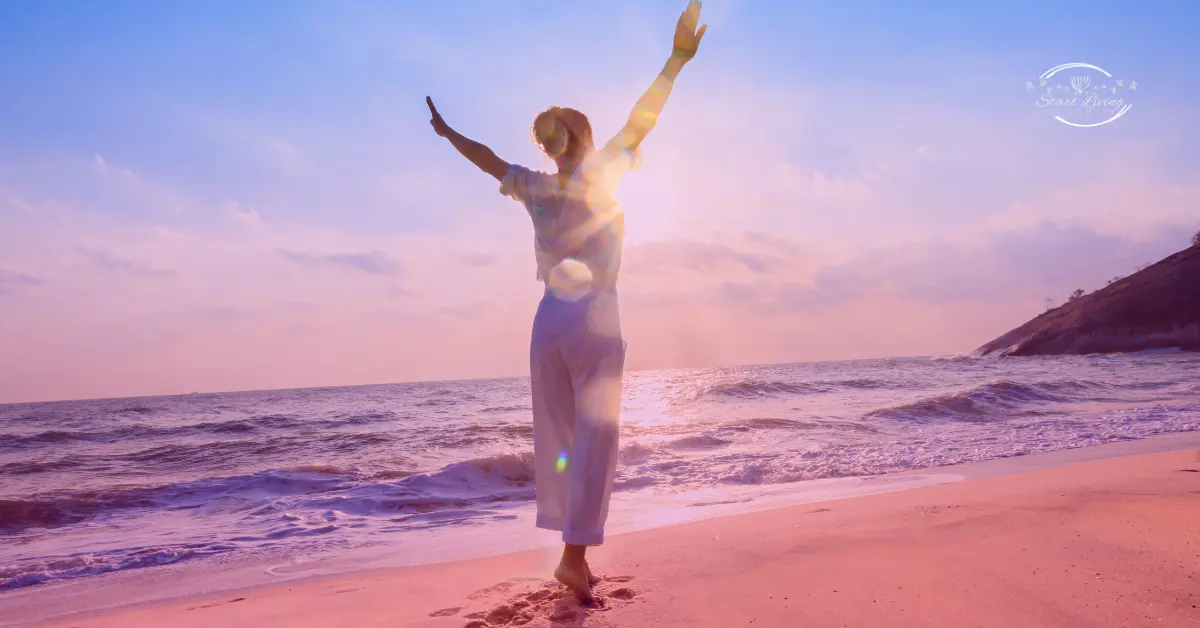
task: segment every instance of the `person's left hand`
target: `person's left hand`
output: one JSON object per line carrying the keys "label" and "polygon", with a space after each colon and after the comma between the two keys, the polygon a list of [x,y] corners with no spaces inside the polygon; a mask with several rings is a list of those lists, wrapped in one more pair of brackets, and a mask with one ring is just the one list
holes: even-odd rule
{"label": "person's left hand", "polygon": [[427,96],[426,101],[431,114],[430,124],[439,136],[445,137],[449,129],[448,125],[445,122],[433,103],[430,97]]}
{"label": "person's left hand", "polygon": [[673,56],[677,57],[686,62],[691,60],[695,55],[701,40],[707,28],[707,24],[697,27],[702,4],[697,0],[691,0],[688,6],[681,15],[677,23],[674,38]]}

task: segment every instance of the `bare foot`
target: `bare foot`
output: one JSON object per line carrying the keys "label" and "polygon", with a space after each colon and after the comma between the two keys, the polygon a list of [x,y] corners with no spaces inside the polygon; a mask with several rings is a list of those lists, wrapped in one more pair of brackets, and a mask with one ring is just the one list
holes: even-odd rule
{"label": "bare foot", "polygon": [[589,580],[586,566],[581,568],[561,562],[554,572],[555,579],[575,593],[580,602],[586,605],[591,605],[596,603]]}
{"label": "bare foot", "polygon": [[597,576],[591,571],[590,567],[585,560],[584,567],[589,585],[593,587],[600,583],[603,579],[601,577]]}

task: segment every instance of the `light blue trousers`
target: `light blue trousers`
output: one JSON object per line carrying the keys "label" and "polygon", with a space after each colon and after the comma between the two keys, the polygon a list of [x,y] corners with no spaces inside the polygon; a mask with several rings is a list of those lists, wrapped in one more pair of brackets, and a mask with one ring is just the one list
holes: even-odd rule
{"label": "light blue trousers", "polygon": [[530,357],[535,457],[537,527],[562,532],[563,542],[574,545],[601,545],[617,461],[622,377],[626,346],[621,336],[615,292],[605,292],[573,301],[561,299],[548,290],[539,306],[533,325]]}

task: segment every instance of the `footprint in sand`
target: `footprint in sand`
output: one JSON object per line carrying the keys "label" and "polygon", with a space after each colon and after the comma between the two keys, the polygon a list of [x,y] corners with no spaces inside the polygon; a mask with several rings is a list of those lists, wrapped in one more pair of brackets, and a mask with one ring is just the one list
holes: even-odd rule
{"label": "footprint in sand", "polygon": [[462,609],[462,607],[453,607],[451,608],[447,608],[434,611],[429,614],[430,617],[447,617],[457,615]]}
{"label": "footprint in sand", "polygon": [[626,587],[625,587],[614,590],[608,594],[609,596],[616,599],[625,600],[633,599],[636,595],[635,591]]}
{"label": "footprint in sand", "polygon": [[476,591],[468,595],[468,599],[473,600],[496,593],[505,592],[509,591],[514,587],[524,583],[535,582],[540,582],[542,579],[534,578],[514,578],[486,588]]}
{"label": "footprint in sand", "polygon": [[[465,628],[479,628],[501,626],[520,626],[541,618],[555,625],[570,624],[586,618],[593,613],[609,611],[615,603],[624,603],[633,600],[638,593],[633,589],[623,585],[633,580],[632,576],[608,576],[593,588],[598,604],[584,607],[567,588],[555,582],[542,583],[537,589],[529,589],[529,582],[541,582],[536,579],[524,579],[526,591],[510,596],[502,602],[486,610],[476,611],[463,616],[468,620]],[[492,593],[508,594],[518,582],[511,580],[471,594],[469,599],[478,599]],[[456,613],[462,609],[448,609]]]}
{"label": "footprint in sand", "polygon": [[567,608],[557,610],[548,619],[553,623],[562,623],[571,622],[577,619],[578,615],[577,611]]}
{"label": "footprint in sand", "polygon": [[[222,603],[219,602],[206,605],[187,608],[188,611],[215,607],[220,605]],[[231,603],[238,602],[246,600],[246,597],[239,597],[227,601],[226,603]]]}

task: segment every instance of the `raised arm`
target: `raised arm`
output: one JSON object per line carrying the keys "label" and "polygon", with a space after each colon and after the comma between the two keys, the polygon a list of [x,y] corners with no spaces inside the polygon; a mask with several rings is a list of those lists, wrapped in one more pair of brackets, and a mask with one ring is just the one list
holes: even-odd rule
{"label": "raised arm", "polygon": [[625,126],[609,143],[608,148],[616,148],[632,150],[636,149],[655,125],[680,71],[695,55],[708,25],[698,26],[701,4],[698,0],[692,0],[677,22],[672,53],[658,76],[634,107]]}
{"label": "raised arm", "polygon": [[428,96],[426,100],[431,114],[430,122],[437,134],[447,139],[456,149],[461,154],[482,170],[498,180],[503,179],[510,166],[507,162],[497,156],[491,149],[484,145],[469,139],[449,127],[438,112],[431,99]]}

